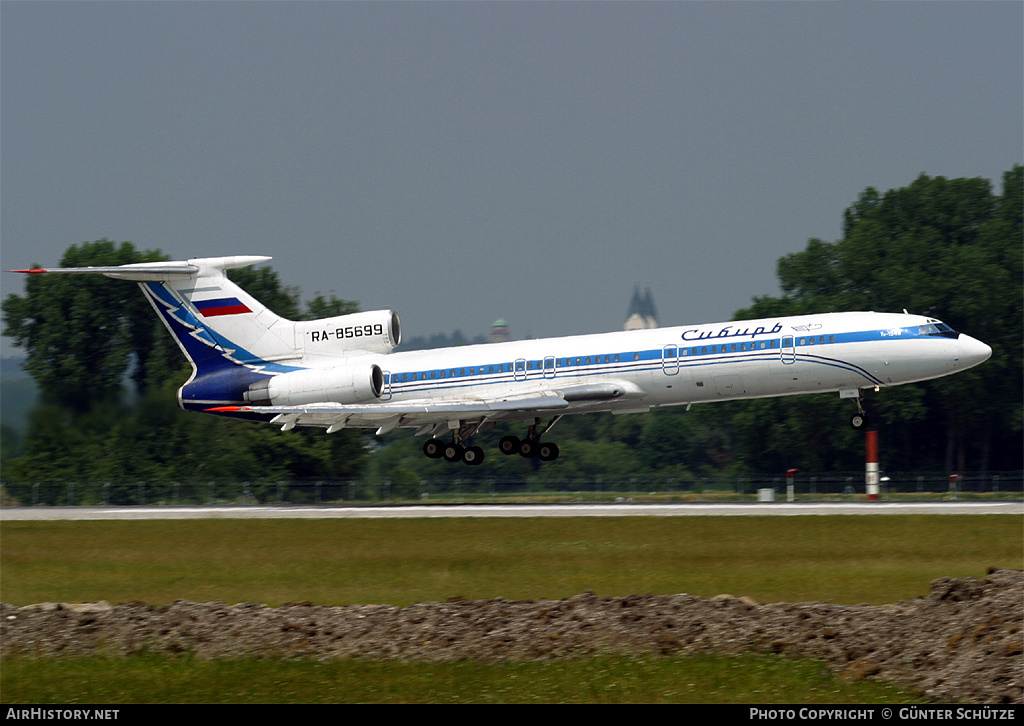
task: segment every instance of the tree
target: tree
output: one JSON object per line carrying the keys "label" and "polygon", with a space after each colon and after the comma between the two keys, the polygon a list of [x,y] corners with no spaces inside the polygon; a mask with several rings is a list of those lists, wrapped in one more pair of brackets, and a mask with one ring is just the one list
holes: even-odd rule
{"label": "tree", "polygon": [[[209,478],[230,481],[275,478],[342,478],[357,475],[366,456],[360,431],[345,431],[327,436],[320,431],[300,430],[284,433],[274,427],[192,414],[176,407],[176,390],[190,374],[188,363],[136,285],[94,276],[32,275],[29,279],[25,296],[9,295],[3,304],[5,330],[27,353],[26,368],[44,393],[40,406],[33,414],[17,456],[5,459],[4,476],[9,482],[51,480],[138,480],[168,482]],[[319,294],[303,308],[297,288],[284,286],[272,267],[232,270],[231,277],[280,315],[296,320],[357,312],[357,304]],[[71,247],[62,258],[60,267],[108,266],[168,259],[159,251],[138,252],[132,244],[102,240]],[[125,395],[125,381],[133,381],[132,395]]]}
{"label": "tree", "polygon": [[[982,366],[954,376],[885,392],[879,398],[875,417],[883,424],[893,424],[887,456],[906,468],[927,466],[952,470],[1019,467],[1022,385],[1022,195],[1024,168],[1018,165],[1004,174],[1002,196],[994,196],[988,180],[920,176],[910,186],[881,193],[869,187],[843,215],[843,237],[834,244],[812,239],[804,251],[785,256],[777,263],[782,298],[758,297],[750,308],[737,312],[736,319],[848,310],[906,310],[935,317],[990,344],[993,358]],[[812,400],[784,399],[785,409],[771,403],[736,404],[736,424],[742,427],[755,410],[773,408],[774,427],[800,431],[799,421],[814,419]],[[774,447],[774,437],[759,456],[751,449],[748,455],[756,460]]]}
{"label": "tree", "polygon": [[[130,377],[140,392],[146,388],[148,366],[166,366],[172,353],[178,357],[176,346],[165,344],[166,333],[137,287],[92,276],[30,275],[26,283],[26,296],[9,294],[3,303],[4,334],[13,338],[16,345],[26,350],[26,369],[36,381],[44,401],[63,404],[80,414],[101,400],[117,400],[126,378]],[[106,266],[166,260],[160,251],[139,251],[129,242],[115,243],[106,239],[70,247],[61,259],[59,267]]]}

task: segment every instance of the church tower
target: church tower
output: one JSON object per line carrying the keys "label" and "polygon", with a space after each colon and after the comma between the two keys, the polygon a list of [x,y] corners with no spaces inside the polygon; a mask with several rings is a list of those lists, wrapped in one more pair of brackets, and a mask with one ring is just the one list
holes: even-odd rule
{"label": "church tower", "polygon": [[657,314],[650,288],[641,293],[638,282],[635,286],[623,330],[653,329],[658,327]]}

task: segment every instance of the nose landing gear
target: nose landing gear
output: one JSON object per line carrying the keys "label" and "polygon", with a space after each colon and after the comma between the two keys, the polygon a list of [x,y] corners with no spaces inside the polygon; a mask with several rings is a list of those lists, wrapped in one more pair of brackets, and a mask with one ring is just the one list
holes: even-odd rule
{"label": "nose landing gear", "polygon": [[849,395],[844,396],[844,392],[841,392],[840,396],[853,398],[857,406],[858,412],[852,415],[850,419],[850,425],[856,430],[864,430],[871,424],[870,420],[864,409],[859,389],[856,391],[851,391]]}
{"label": "nose landing gear", "polygon": [[859,412],[851,416],[850,421],[851,426],[856,430],[863,430],[870,424],[870,420],[867,415],[861,412]]}

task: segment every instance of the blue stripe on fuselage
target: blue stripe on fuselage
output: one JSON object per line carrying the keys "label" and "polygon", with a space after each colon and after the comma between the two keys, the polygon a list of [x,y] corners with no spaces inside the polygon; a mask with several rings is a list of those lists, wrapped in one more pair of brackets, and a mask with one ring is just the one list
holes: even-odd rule
{"label": "blue stripe on fuselage", "polygon": [[[392,394],[450,390],[491,384],[536,381],[661,370],[666,365],[694,369],[754,360],[779,361],[782,356],[781,339],[792,337],[795,361],[840,368],[859,375],[872,385],[882,385],[882,381],[860,366],[837,357],[811,353],[805,349],[854,343],[936,337],[936,333],[921,333],[916,325],[911,327],[838,333],[799,333],[743,343],[718,343],[711,339],[702,340],[700,345],[666,345],[680,351],[674,358],[663,358],[664,348],[588,356],[593,360],[600,358],[601,362],[575,364],[576,359],[586,360],[587,356],[554,356],[558,364],[570,359],[574,364],[555,366],[553,377],[543,366],[543,359],[531,359],[532,368],[515,373],[507,362],[405,371],[392,371],[386,381]],[[480,369],[496,368],[501,365],[501,374],[479,373]],[[471,369],[475,372],[451,375],[452,371],[467,371]],[[446,374],[445,378],[438,377],[442,369]],[[740,350],[741,345],[748,346],[749,350]],[[606,357],[612,358],[611,362],[603,362]]]}

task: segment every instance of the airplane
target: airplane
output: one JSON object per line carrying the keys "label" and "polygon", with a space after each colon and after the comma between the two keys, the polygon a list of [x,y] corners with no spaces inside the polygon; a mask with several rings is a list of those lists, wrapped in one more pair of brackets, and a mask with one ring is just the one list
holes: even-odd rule
{"label": "airplane", "polygon": [[525,436],[503,436],[497,446],[502,453],[553,461],[560,451],[546,436],[562,416],[594,412],[635,413],[658,407],[719,401],[829,392],[854,400],[858,408],[849,421],[856,430],[869,426],[860,391],[933,379],[966,370],[989,359],[992,348],[934,318],[906,313],[856,312],[827,313],[397,352],[401,337],[400,317],[391,310],[363,312],[310,321],[290,321],[275,314],[227,278],[226,271],[271,260],[265,256],[229,256],[99,267],[14,270],[23,273],[99,274],[137,283],[192,365],[192,375],[176,392],[182,409],[279,425],[285,432],[297,426],[320,427],[331,433],[347,428],[373,428],[378,435],[403,427],[428,436],[422,451],[427,457],[479,466],[485,454],[471,439],[502,421],[523,421]]}

